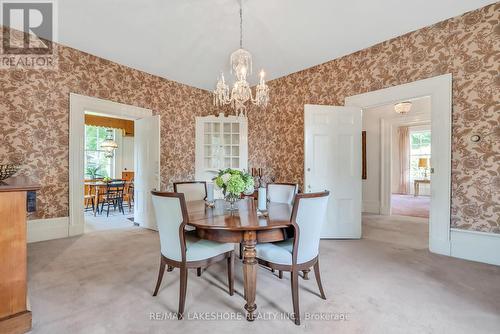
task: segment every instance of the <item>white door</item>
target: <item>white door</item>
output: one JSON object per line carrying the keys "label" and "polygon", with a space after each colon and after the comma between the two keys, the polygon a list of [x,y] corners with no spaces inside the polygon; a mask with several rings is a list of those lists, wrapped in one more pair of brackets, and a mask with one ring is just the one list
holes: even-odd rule
{"label": "white door", "polygon": [[322,232],[322,238],[361,238],[361,205],[362,193],[361,170],[361,142],[362,126],[361,109],[356,107],[346,107],[315,105],[305,105],[305,122],[304,126],[305,132],[305,192],[316,192],[326,190],[330,191],[327,220]]}
{"label": "white door", "polygon": [[134,180],[134,222],[145,228],[157,230],[157,226],[155,221],[152,203],[151,189],[160,189],[160,116],[151,116],[134,121],[135,134],[134,147],[134,167],[135,171]]}

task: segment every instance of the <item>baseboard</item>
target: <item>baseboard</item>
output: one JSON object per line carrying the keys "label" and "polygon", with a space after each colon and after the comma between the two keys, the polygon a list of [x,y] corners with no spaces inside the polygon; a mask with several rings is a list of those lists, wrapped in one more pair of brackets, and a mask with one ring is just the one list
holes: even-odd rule
{"label": "baseboard", "polygon": [[471,231],[451,228],[451,256],[463,259],[480,262],[496,265],[500,265],[500,234]]}
{"label": "baseboard", "polygon": [[30,243],[35,242],[55,239],[68,237],[68,231],[69,217],[62,217],[58,218],[30,220],[27,223],[27,242]]}
{"label": "baseboard", "polygon": [[377,201],[363,201],[362,206],[362,211],[363,213],[367,213],[380,214],[380,203]]}

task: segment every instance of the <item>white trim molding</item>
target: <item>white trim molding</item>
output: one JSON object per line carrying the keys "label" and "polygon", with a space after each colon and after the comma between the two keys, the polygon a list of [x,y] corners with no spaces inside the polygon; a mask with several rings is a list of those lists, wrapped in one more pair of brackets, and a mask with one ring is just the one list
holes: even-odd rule
{"label": "white trim molding", "polygon": [[447,74],[438,76],[388,88],[345,98],[345,106],[355,106],[363,108],[369,108],[421,97],[429,96],[431,100],[432,153],[431,160],[434,171],[432,175],[431,191],[432,195],[431,208],[429,223],[429,248],[431,252],[450,256],[450,232],[451,168],[451,137],[452,95],[452,74]]}
{"label": "white trim molding", "polygon": [[152,116],[152,110],[82,95],[70,93],[69,132],[69,220],[67,236],[79,235],[84,233],[84,138],[85,112],[89,113],[111,117],[134,120],[146,117]]}
{"label": "white trim molding", "polygon": [[500,234],[479,232],[453,228],[451,230],[451,256],[463,259],[496,265],[500,265]]}
{"label": "white trim molding", "polygon": [[59,217],[61,218],[41,219],[31,220],[27,221],[27,242],[29,243],[55,239],[68,237],[68,233],[69,217]]}

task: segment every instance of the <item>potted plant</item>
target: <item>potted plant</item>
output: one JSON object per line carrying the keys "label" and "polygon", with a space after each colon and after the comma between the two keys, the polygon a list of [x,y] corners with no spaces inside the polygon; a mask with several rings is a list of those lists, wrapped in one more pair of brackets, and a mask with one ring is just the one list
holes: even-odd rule
{"label": "potted plant", "polygon": [[98,173],[101,167],[102,166],[96,166],[94,167],[87,167],[86,170],[85,174],[89,176],[90,176],[90,178],[94,180],[95,179],[99,177],[101,177],[102,176]]}
{"label": "potted plant", "polygon": [[249,174],[245,172],[238,170],[228,168],[230,169],[220,170],[218,174],[214,179],[216,185],[221,188],[224,195],[226,201],[230,203],[230,211],[236,210],[234,204],[241,198],[242,193],[253,193],[254,189],[254,182],[253,177]]}

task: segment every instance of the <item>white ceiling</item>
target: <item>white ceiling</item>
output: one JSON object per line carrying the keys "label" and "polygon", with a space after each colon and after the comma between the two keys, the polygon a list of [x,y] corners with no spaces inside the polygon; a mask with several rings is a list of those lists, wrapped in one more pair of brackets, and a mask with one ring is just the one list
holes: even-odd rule
{"label": "white ceiling", "polygon": [[[233,0],[59,0],[59,41],[64,44],[119,63],[173,80],[204,89],[213,89],[218,74],[222,70],[228,73],[229,54],[239,47],[239,1]],[[342,56],[394,37],[495,2],[490,0],[415,0],[411,1],[391,0],[244,0],[244,47],[254,55],[254,84],[260,67],[266,70],[267,79],[274,79]]]}

